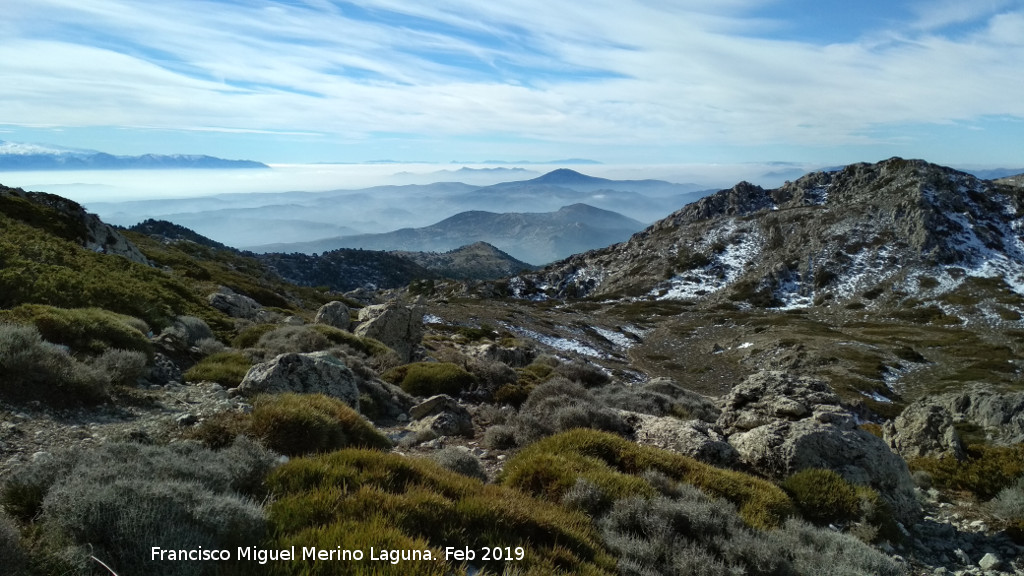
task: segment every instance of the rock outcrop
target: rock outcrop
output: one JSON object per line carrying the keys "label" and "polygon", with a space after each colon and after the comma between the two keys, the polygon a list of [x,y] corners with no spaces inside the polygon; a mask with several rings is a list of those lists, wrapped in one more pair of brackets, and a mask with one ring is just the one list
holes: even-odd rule
{"label": "rock outcrop", "polygon": [[328,325],[343,330],[348,330],[351,324],[350,311],[349,307],[344,303],[340,301],[333,301],[327,303],[320,307],[314,319],[314,323]]}
{"label": "rock outcrop", "polygon": [[395,350],[398,355],[403,362],[410,362],[413,356],[413,352],[420,343],[424,334],[423,321],[424,309],[419,306],[408,306],[396,303],[373,305],[360,309],[359,316],[360,323],[355,330],[355,334],[376,339]]}
{"label": "rock outcrop", "polygon": [[264,393],[277,393],[292,392],[312,394],[318,393],[337,398],[358,410],[359,406],[359,392],[356,375],[341,361],[328,353],[317,352],[308,354],[288,353],[280,355],[268,362],[257,364],[250,369],[237,389],[238,393],[248,396]]}
{"label": "rock outcrop", "polygon": [[1024,442],[1024,392],[1000,393],[982,385],[977,385],[961,392],[940,395],[925,402],[941,406],[949,412],[955,422],[967,422],[983,428],[992,441],[1001,444],[1015,444]]}
{"label": "rock outcrop", "polygon": [[904,460],[892,452],[883,440],[858,427],[854,415],[839,405],[839,398],[826,383],[805,377],[794,377],[782,372],[768,371],[755,374],[734,388],[725,399],[718,425],[728,437],[728,441],[737,451],[743,463],[765,475],[780,479],[806,468],[821,468],[834,470],[852,483],[872,486],[889,504],[898,520],[910,524],[921,514],[908,468]]}
{"label": "rock outcrop", "polygon": [[218,291],[213,293],[208,296],[208,301],[210,305],[224,313],[234,318],[253,319],[257,319],[262,308],[260,304],[250,297],[236,293],[229,288],[221,286]]}
{"label": "rock outcrop", "polygon": [[952,456],[962,460],[965,456],[964,447],[954,425],[953,417],[946,407],[924,401],[918,401],[907,407],[896,419],[885,426],[885,439],[891,448],[905,458]]}
{"label": "rock outcrop", "polygon": [[739,461],[739,455],[715,426],[699,420],[682,421],[673,417],[664,417],[638,413],[630,415],[630,420],[635,430],[635,438],[637,442],[680,453],[718,467],[734,467]]}
{"label": "rock outcrop", "polygon": [[466,408],[462,406],[453,398],[447,395],[442,394],[433,396],[411,408],[410,415],[415,421],[409,428],[412,432],[431,434],[435,436],[473,436],[473,430],[472,417]]}

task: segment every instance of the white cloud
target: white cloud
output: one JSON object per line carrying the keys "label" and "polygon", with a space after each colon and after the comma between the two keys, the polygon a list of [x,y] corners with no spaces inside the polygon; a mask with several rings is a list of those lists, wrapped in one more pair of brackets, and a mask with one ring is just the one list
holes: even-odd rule
{"label": "white cloud", "polygon": [[[365,0],[361,10],[402,13],[383,24],[320,0],[299,5],[261,1],[242,5],[187,1],[140,3],[117,0],[39,0],[17,3],[1,26],[7,40],[0,47],[0,71],[6,82],[0,97],[0,124],[135,126],[233,131],[317,132],[358,139],[379,132],[441,135],[504,134],[558,142],[657,145],[700,142],[728,144],[792,143],[830,145],[869,142],[876,127],[894,124],[951,122],[989,115],[1024,117],[1024,100],[1019,98],[1019,63],[1024,61],[1024,19],[1019,2],[960,3],[944,2],[922,5],[917,20],[884,40],[822,45],[748,35],[757,22],[741,17],[756,1],[670,3],[608,0],[570,4],[538,0],[503,2]],[[941,27],[967,21],[985,24],[957,37],[940,35]]]}

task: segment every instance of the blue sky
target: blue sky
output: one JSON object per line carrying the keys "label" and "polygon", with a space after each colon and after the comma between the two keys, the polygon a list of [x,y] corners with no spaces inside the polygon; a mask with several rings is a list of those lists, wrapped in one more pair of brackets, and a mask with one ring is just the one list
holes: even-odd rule
{"label": "blue sky", "polygon": [[589,158],[615,164],[722,163],[784,161],[830,164],[877,160],[896,155],[956,165],[1024,165],[1024,1],[663,0],[510,0],[506,2],[372,0],[345,2],[322,0],[252,1],[6,0],[0,28],[0,140],[56,144],[121,154],[198,153],[276,163],[380,160],[447,162],[452,160]]}

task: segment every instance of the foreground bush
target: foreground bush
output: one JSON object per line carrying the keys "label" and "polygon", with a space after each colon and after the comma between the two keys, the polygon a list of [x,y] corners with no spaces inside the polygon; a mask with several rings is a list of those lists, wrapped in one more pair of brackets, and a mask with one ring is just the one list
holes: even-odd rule
{"label": "foreground bush", "polygon": [[21,536],[17,525],[14,520],[0,509],[0,566],[4,567],[5,573],[10,576],[19,576],[24,573],[26,565],[26,558],[21,546]]}
{"label": "foreground bush", "polygon": [[409,394],[420,396],[432,396],[438,394],[446,394],[454,396],[470,388],[477,382],[473,375],[454,363],[444,362],[421,362],[401,366],[385,373],[384,379],[398,385]]}
{"label": "foreground bush", "polygon": [[245,377],[252,364],[248,357],[240,352],[228,350],[209,355],[184,373],[185,380],[194,382],[201,381],[213,381],[230,388],[237,387]]}
{"label": "foreground bush", "polygon": [[1024,542],[1024,476],[1021,476],[1013,486],[1003,489],[988,505],[989,511],[1007,527],[1007,531],[1017,542]]}
{"label": "foreground bush", "polygon": [[1024,443],[1011,446],[995,446],[975,445],[968,447],[966,460],[960,461],[953,457],[933,458],[918,458],[910,460],[908,464],[912,470],[922,470],[930,473],[934,485],[939,488],[969,491],[982,500],[988,500],[996,496],[1000,491],[1013,485],[1017,479],[1024,475]]}
{"label": "foreground bush", "polygon": [[43,305],[25,304],[10,310],[0,311],[0,321],[36,326],[44,340],[69,347],[73,352],[95,355],[111,348],[139,351],[151,356],[152,348],[147,336],[148,328],[145,322],[133,317],[119,314],[98,308],[61,308]]}
{"label": "foreground bush", "polygon": [[110,443],[87,453],[71,453],[33,463],[15,472],[0,491],[4,506],[25,518],[25,512],[38,508],[38,516],[29,517],[40,540],[33,549],[33,562],[43,573],[92,574],[95,565],[88,557],[93,554],[122,574],[186,575],[219,573],[225,567],[219,563],[150,561],[150,547],[155,545],[169,549],[250,547],[261,540],[266,530],[262,509],[249,496],[262,496],[262,481],[277,457],[250,441],[242,440],[227,449],[213,452],[193,442],[162,446],[148,446],[132,443]]}
{"label": "foreground bush", "polygon": [[101,369],[77,360],[60,347],[43,340],[36,327],[5,324],[0,324],[0,398],[15,402],[36,400],[56,406],[98,403],[107,399],[110,376]]}
{"label": "foreground bush", "polygon": [[559,377],[555,377],[532,390],[511,425],[514,433],[516,443],[520,446],[524,446],[550,435],[576,428],[591,428],[621,434],[628,434],[632,432],[632,428],[618,412],[605,406],[598,400],[582,384]]}
{"label": "foreground bush", "polygon": [[283,454],[292,456],[331,451],[348,447],[391,449],[391,443],[357,412],[340,400],[322,395],[290,394],[260,396],[255,402],[247,434],[263,441],[270,448]]}
{"label": "foreground bush", "polygon": [[[525,547],[525,559],[508,565],[527,574],[555,574],[612,575],[616,564],[602,544],[600,536],[588,517],[556,504],[535,499],[516,490],[488,484],[447,470],[430,461],[371,451],[350,449],[313,457],[295,459],[274,471],[268,479],[268,488],[278,497],[269,507],[268,516],[273,537],[267,547],[308,546],[355,548],[433,549],[435,558],[444,552],[442,546],[468,546],[478,550],[484,546]],[[392,574],[443,575],[459,572],[457,563],[431,562],[404,562],[398,565],[352,562],[318,563],[316,574]],[[275,574],[310,574],[310,564],[299,562],[271,566]],[[506,566],[505,562],[480,562],[478,557],[474,564],[500,575]]]}
{"label": "foreground bush", "polygon": [[723,498],[736,506],[745,522],[754,527],[776,527],[793,512],[792,502],[782,490],[770,482],[739,472],[715,468],[685,456],[648,446],[639,445],[616,435],[587,429],[576,429],[543,439],[525,448],[507,463],[499,479],[502,484],[559,503],[581,477],[599,488],[612,501],[632,496],[653,497],[657,491],[643,474],[651,470],[659,472],[674,481],[692,484],[712,496]]}

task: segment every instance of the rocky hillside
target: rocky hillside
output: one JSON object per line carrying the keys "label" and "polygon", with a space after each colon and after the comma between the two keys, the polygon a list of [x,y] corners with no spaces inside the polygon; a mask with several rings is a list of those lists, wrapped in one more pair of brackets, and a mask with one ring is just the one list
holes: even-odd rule
{"label": "rocky hillside", "polygon": [[514,258],[508,254],[485,242],[478,242],[443,253],[398,251],[392,254],[406,258],[443,277],[461,280],[491,280],[509,277],[535,267]]}
{"label": "rocky hillside", "polygon": [[[690,204],[619,245],[573,257],[550,266],[535,276],[523,277],[522,294],[590,296],[625,295],[647,299],[730,301],[761,307],[792,308],[862,299],[884,302],[910,294],[933,301],[972,284],[990,284],[1024,294],[1024,192],[1007,181],[994,182],[921,161],[895,158],[875,164],[857,164],[832,172],[813,173],[770,191],[744,182]],[[978,314],[995,319],[1005,315],[997,304],[982,304]]]}

